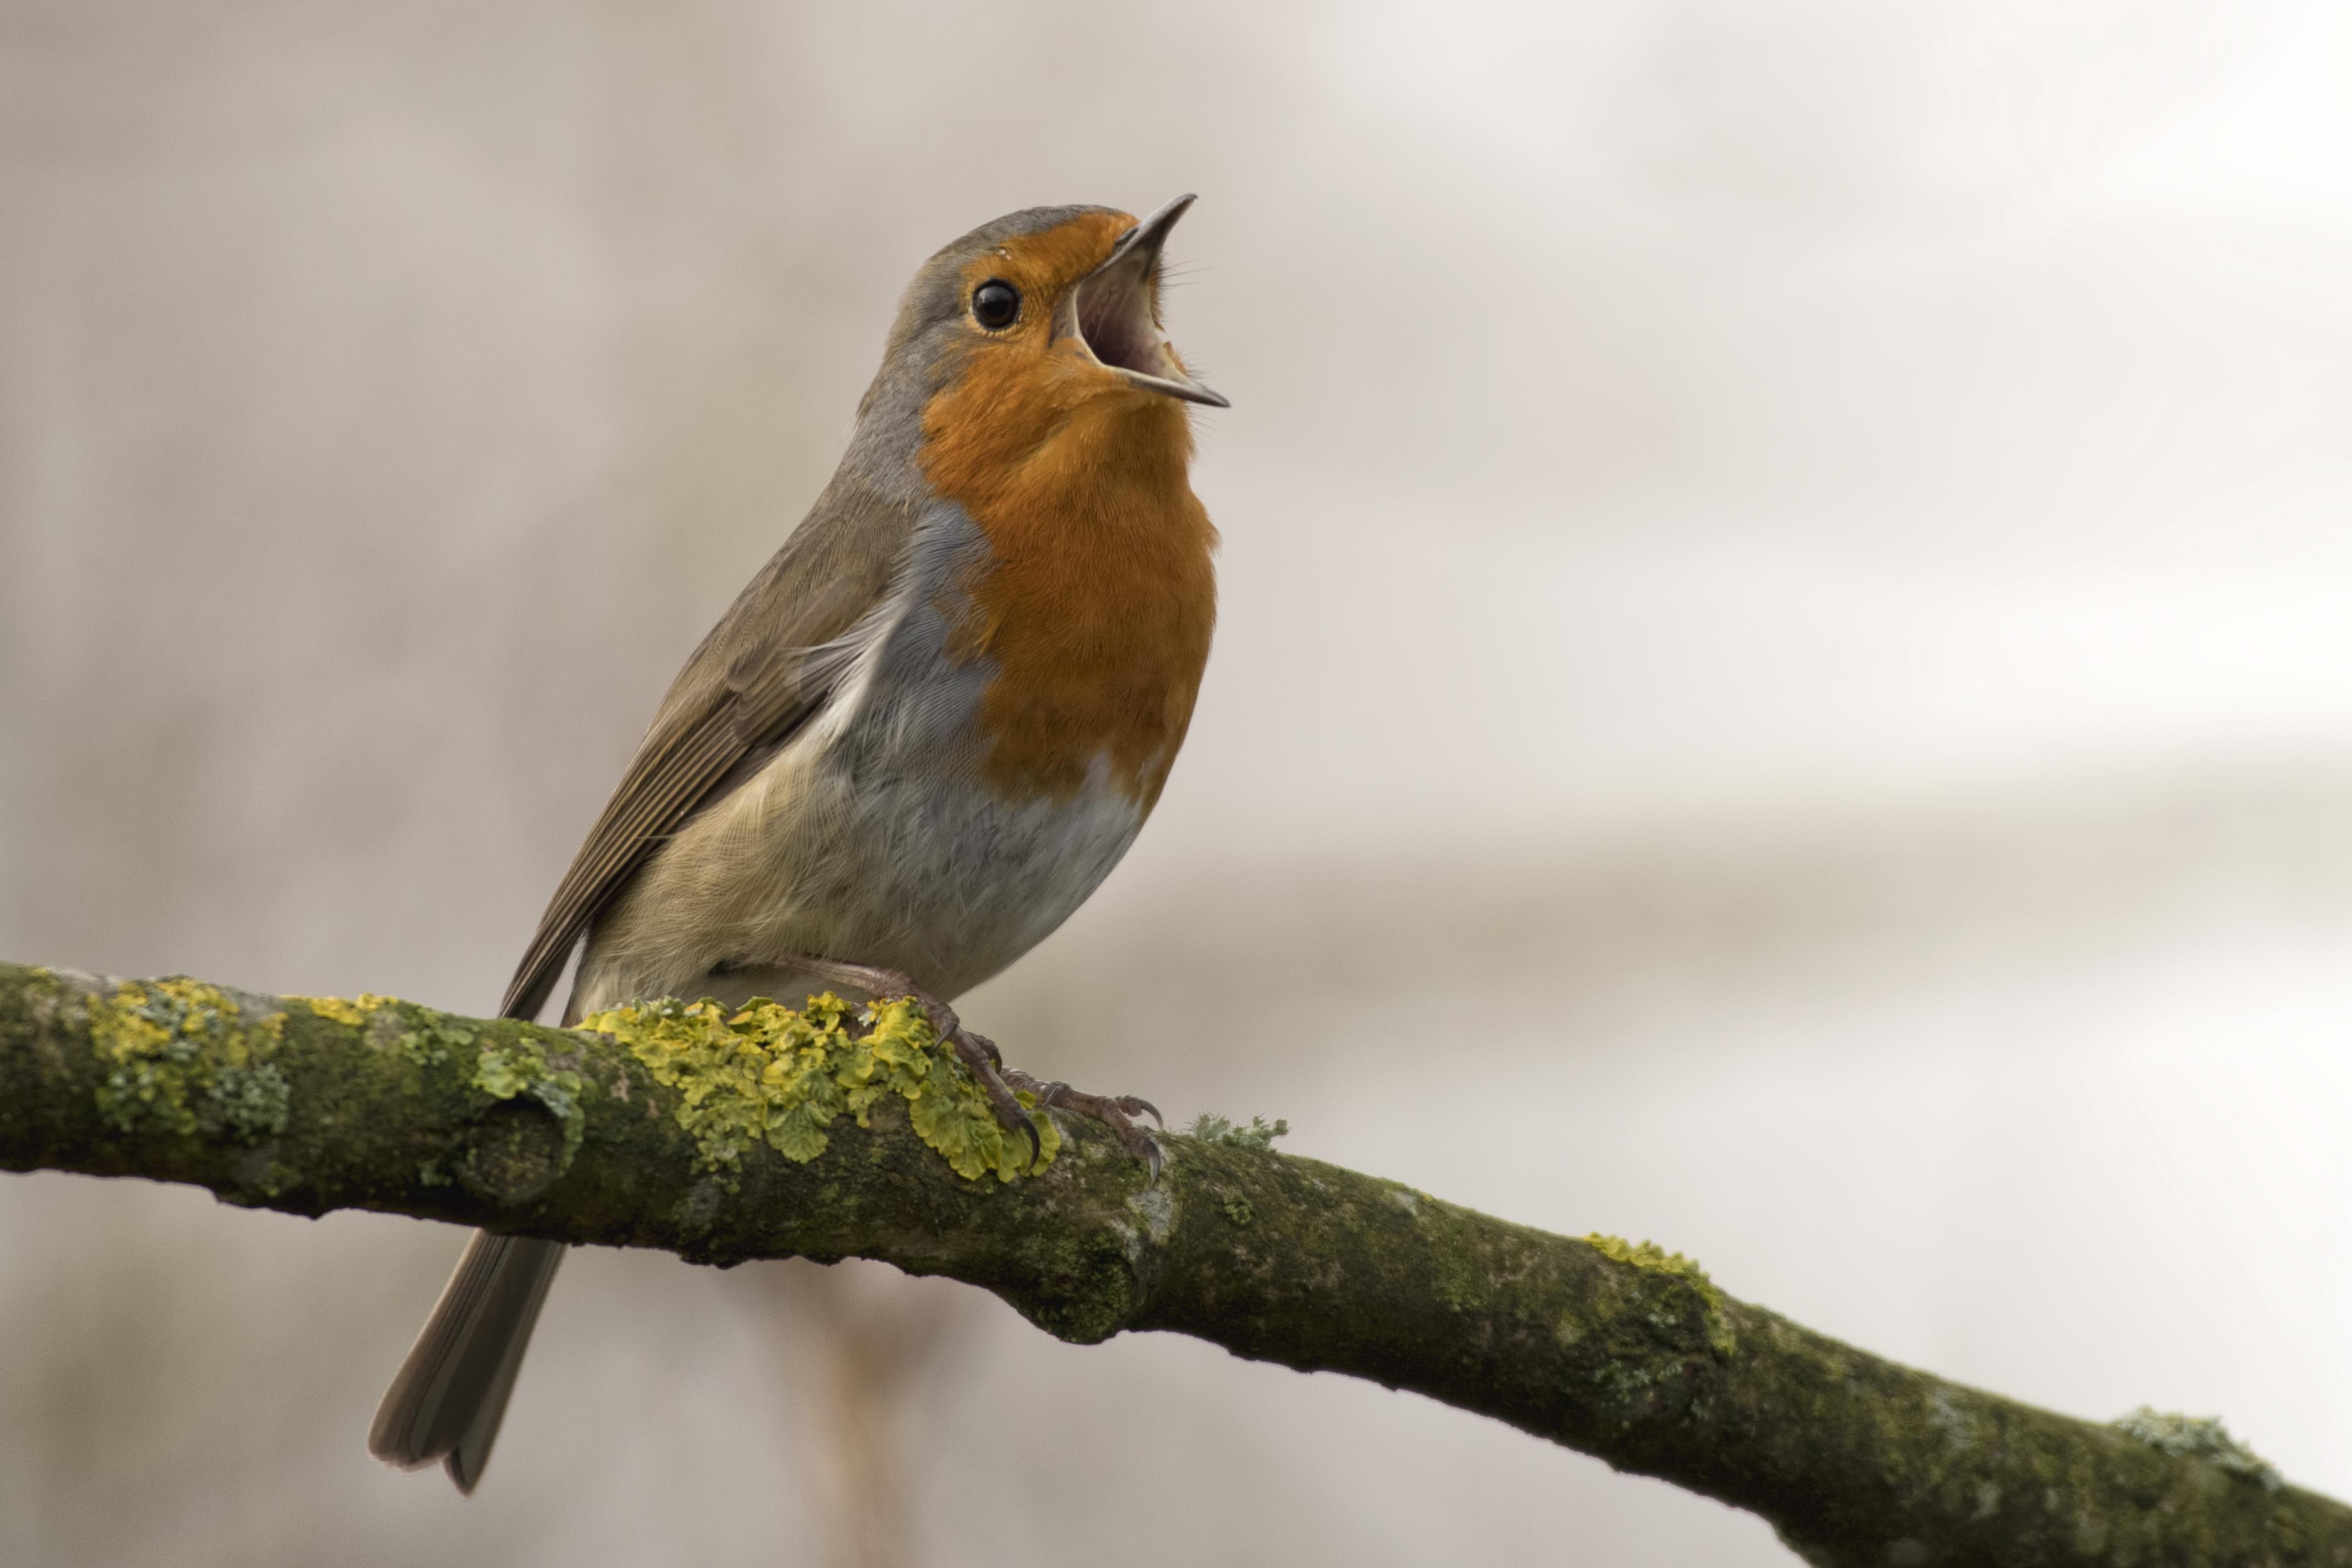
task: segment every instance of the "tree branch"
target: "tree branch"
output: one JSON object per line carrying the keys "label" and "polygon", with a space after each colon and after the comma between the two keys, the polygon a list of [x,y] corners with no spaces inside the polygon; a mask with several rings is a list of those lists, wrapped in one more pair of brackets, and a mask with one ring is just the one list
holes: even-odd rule
{"label": "tree branch", "polygon": [[1906,1369],[1721,1294],[1686,1260],[1606,1238],[1568,1239],[1480,1215],[1397,1184],[1244,1144],[1172,1135],[1156,1184],[1094,1123],[1055,1116],[1061,1152],[1039,1175],[965,1177],[936,1149],[957,1145],[952,1101],[921,1099],[957,1070],[926,1051],[891,1059],[902,1092],[828,1065],[809,1082],[849,1086],[844,1112],[821,1127],[771,1063],[859,1061],[856,1024],[768,1048],[673,1008],[658,1029],[602,1035],[457,1017],[388,999],[264,998],[184,980],[136,983],[0,964],[0,1165],[202,1185],[230,1203],[307,1215],[355,1207],[580,1243],[656,1248],[720,1266],[757,1258],[865,1256],[990,1289],[1045,1331],[1078,1343],[1146,1329],[1192,1333],[1250,1359],[1349,1374],[1418,1393],[1762,1515],[1806,1562],[1842,1568],[1971,1563],[2352,1564],[2352,1509],[2289,1486],[2207,1424],[2154,1419],[2133,1431],[2074,1420]]}

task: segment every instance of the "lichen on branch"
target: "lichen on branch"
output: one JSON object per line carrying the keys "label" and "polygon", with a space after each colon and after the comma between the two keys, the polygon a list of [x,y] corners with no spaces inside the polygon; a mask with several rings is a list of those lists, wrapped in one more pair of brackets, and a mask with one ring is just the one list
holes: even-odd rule
{"label": "lichen on branch", "polygon": [[178,976],[150,982],[127,981],[100,998],[89,1018],[90,1042],[107,1068],[96,1095],[99,1110],[112,1127],[126,1134],[150,1123],[184,1135],[212,1125],[248,1142],[284,1130],[289,1087],[270,1059],[282,1038],[284,1013],[275,1009],[248,1019],[243,1006],[217,988]]}
{"label": "lichen on branch", "polygon": [[2096,1563],[2220,1568],[2352,1563],[2352,1509],[2288,1484],[2212,1421],[2138,1414],[2115,1425],[2064,1417],[1887,1362],[1728,1296],[1694,1260],[1647,1241],[1555,1236],[1475,1213],[1402,1185],[1273,1150],[1282,1126],[1210,1120],[1161,1140],[1167,1162],[1157,1182],[1098,1124],[1032,1107],[1048,1156],[1033,1171],[913,1006],[652,1004],[599,1015],[582,1031],[459,1017],[390,998],[265,998],[193,979],[125,980],[0,965],[0,1168],[136,1176],[203,1186],[231,1203],[309,1214],[354,1207],[571,1242],[660,1248],[698,1261],[862,1255],[991,1289],[1045,1330],[1076,1343],[1150,1330],[1194,1334],[1244,1356],[1412,1390],[1762,1515],[1805,1561],[1818,1565]]}
{"label": "lichen on branch", "polygon": [[740,1174],[744,1155],[761,1142],[792,1162],[806,1164],[830,1147],[827,1127],[844,1114],[866,1130],[875,1103],[893,1095],[906,1103],[914,1133],[966,1180],[993,1174],[1003,1183],[1045,1170],[1061,1148],[1059,1130],[1025,1090],[1016,1095],[1038,1133],[1039,1149],[1032,1167],[1026,1141],[1007,1137],[982,1088],[954,1056],[941,1049],[924,1010],[909,997],[855,1007],[829,990],[795,1010],[761,997],[732,1010],[709,1000],[639,1003],[588,1016],[579,1026],[624,1045],[663,1086],[679,1091],[678,1124],[693,1136],[706,1169]]}

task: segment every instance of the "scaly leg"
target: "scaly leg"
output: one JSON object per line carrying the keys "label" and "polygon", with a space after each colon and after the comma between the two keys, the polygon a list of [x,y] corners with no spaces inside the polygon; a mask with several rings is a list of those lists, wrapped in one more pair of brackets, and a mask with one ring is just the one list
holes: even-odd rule
{"label": "scaly leg", "polygon": [[1070,1110],[1108,1125],[1133,1157],[1146,1164],[1155,1183],[1162,1165],[1161,1151],[1150,1134],[1131,1119],[1147,1113],[1164,1128],[1164,1118],[1151,1103],[1134,1096],[1100,1096],[1078,1091],[1061,1082],[1042,1082],[1022,1070],[1009,1069],[1003,1075],[1012,1089],[1030,1091],[1040,1104]]}

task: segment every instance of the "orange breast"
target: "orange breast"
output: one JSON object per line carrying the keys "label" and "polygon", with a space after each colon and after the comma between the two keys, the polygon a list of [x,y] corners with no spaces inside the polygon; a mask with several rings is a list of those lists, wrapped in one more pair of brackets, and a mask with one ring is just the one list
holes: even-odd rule
{"label": "orange breast", "polygon": [[1099,756],[1124,793],[1147,810],[1156,801],[1188,726],[1209,650],[1214,617],[1213,528],[1188,484],[1191,431],[1181,403],[1133,388],[1071,346],[1041,356],[975,356],[924,411],[924,471],[934,490],[961,506],[992,540],[993,559],[969,591],[951,652],[959,659],[992,658],[999,669],[983,699],[990,782],[1009,798],[1066,800],[1076,795]]}

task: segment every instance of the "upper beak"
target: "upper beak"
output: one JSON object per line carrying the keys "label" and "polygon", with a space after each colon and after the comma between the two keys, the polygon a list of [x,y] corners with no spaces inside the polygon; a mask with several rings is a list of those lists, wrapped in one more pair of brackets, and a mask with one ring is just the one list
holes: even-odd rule
{"label": "upper beak", "polygon": [[1055,337],[1074,337],[1105,367],[1116,371],[1138,387],[1213,407],[1229,407],[1228,400],[1192,379],[1182,368],[1154,317],[1155,293],[1160,254],[1168,235],[1196,197],[1186,193],[1163,205],[1121,236],[1108,258],[1067,293],[1056,315]]}

